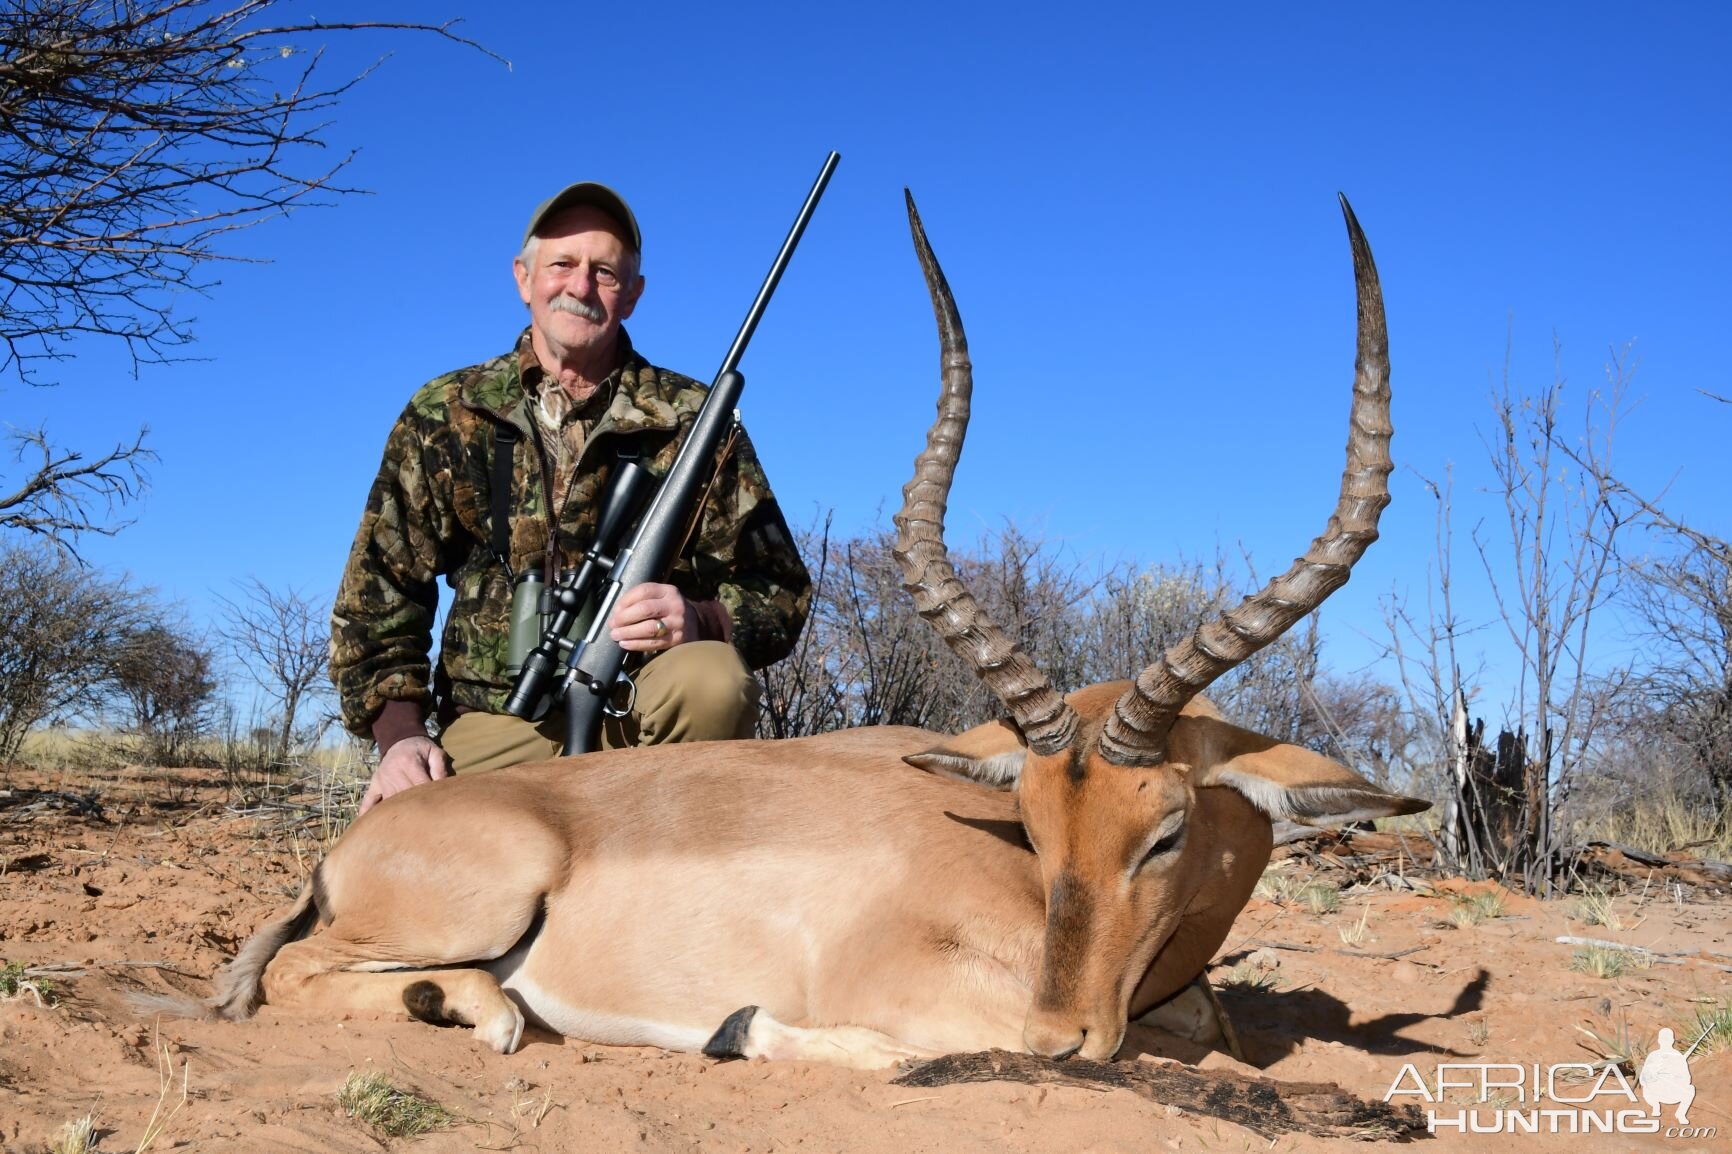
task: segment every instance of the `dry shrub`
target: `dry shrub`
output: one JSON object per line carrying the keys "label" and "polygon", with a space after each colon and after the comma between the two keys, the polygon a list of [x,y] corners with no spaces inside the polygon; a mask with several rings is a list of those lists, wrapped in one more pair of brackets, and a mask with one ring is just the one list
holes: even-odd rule
{"label": "dry shrub", "polygon": [[[863,725],[898,724],[955,732],[1003,715],[1003,706],[915,612],[891,553],[894,536],[887,530],[837,541],[826,524],[798,534],[801,551],[815,574],[811,617],[793,654],[760,674],[764,690],[759,736],[792,737]],[[1223,560],[1090,571],[1049,542],[1007,521],[1002,529],[950,554],[959,575],[989,618],[1010,636],[1061,691],[1134,676],[1201,624],[1237,604],[1254,578],[1240,579]],[[1320,637],[1314,616],[1215,682],[1207,693],[1234,721],[1281,740],[1298,742],[1367,768],[1373,779],[1386,779],[1392,750],[1406,742],[1385,737],[1394,692],[1367,680],[1321,680]]]}
{"label": "dry shrub", "polygon": [[1638,719],[1596,759],[1592,772],[1581,777],[1559,815],[1574,845],[1600,839],[1660,854],[1682,851],[1704,858],[1732,861],[1732,804],[1717,804],[1715,788],[1704,771],[1677,748]]}

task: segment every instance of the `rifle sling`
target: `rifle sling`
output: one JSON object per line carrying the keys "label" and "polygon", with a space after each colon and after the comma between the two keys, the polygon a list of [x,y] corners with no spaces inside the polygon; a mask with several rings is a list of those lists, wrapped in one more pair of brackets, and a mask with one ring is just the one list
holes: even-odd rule
{"label": "rifle sling", "polygon": [[741,430],[739,420],[731,422],[727,436],[718,449],[702,494],[688,513],[686,528],[679,547],[672,555],[675,560],[685,554],[695,535],[703,513],[708,504],[723,467],[733,452]]}
{"label": "rifle sling", "polygon": [[510,545],[511,533],[510,518],[513,490],[515,446],[522,436],[517,428],[505,421],[494,421],[494,448],[490,492],[490,551],[505,570],[509,581],[515,581],[515,574],[510,563]]}
{"label": "rifle sling", "polygon": [[[514,461],[515,446],[522,438],[516,426],[497,420],[494,425],[494,448],[489,496],[490,512],[490,551],[505,570],[509,579],[515,582],[515,574],[510,562],[511,527],[510,522],[515,466]],[[616,463],[641,460],[641,449],[634,439],[624,438],[616,448]],[[718,459],[718,467],[731,449],[735,434],[731,434]],[[704,502],[708,499],[710,489],[706,487]],[[710,488],[716,483],[712,474]],[[692,533],[688,528],[687,541]]]}

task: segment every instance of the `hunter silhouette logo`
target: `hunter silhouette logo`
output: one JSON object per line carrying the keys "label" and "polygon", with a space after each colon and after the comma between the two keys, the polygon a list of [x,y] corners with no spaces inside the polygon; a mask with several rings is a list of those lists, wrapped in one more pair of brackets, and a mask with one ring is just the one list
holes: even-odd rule
{"label": "hunter silhouette logo", "polygon": [[[1427,1102],[1427,1130],[1479,1134],[1590,1133],[1659,1134],[1665,1137],[1716,1138],[1717,1128],[1689,1125],[1688,1111],[1696,1096],[1688,1059],[1711,1031],[1709,1027],[1682,1053],[1676,1047],[1674,1030],[1660,1028],[1654,1049],[1642,1060],[1633,1086],[1617,1063],[1441,1063],[1429,1083],[1412,1063],[1404,1064],[1383,1099],[1412,1096]],[[1675,1125],[1661,1118],[1665,1106],[1674,1106]],[[1473,1095],[1472,1105],[1460,1106],[1463,1090]]]}
{"label": "hunter silhouette logo", "polygon": [[1692,1078],[1688,1065],[1688,1057],[1702,1041],[1701,1037],[1682,1055],[1674,1047],[1674,1032],[1668,1028],[1662,1028],[1658,1034],[1656,1047],[1645,1059],[1638,1076],[1643,1099],[1648,1103],[1652,1114],[1659,1115],[1662,1105],[1677,1104],[1675,1118],[1680,1125],[1688,1125],[1687,1110],[1695,1095]]}

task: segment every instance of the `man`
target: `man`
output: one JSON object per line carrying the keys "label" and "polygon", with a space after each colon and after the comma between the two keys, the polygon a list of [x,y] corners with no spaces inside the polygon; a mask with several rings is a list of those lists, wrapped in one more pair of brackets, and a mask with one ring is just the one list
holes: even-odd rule
{"label": "man", "polygon": [[[512,353],[432,380],[416,393],[390,433],[334,606],[331,669],[349,730],[375,739],[382,754],[361,811],[400,791],[454,772],[478,772],[560,753],[565,719],[557,709],[537,724],[505,714],[507,647],[513,576],[538,568],[549,583],[589,545],[606,483],[621,457],[633,455],[657,477],[664,476],[705,397],[702,385],[644,361],[622,326],[642,295],[641,234],[631,208],[609,187],[587,182],[569,186],[534,212],[513,270],[531,321]],[[647,583],[623,592],[608,627],[622,649],[645,656],[631,713],[604,725],[603,747],[751,736],[758,692],[749,670],[770,664],[791,650],[810,604],[810,580],[748,440],[741,433],[719,468],[695,531],[667,583]],[[430,671],[431,630],[441,575],[454,590],[436,671]],[[505,522],[496,526],[494,479],[510,477]],[[426,735],[429,713],[443,728],[438,744]]]}

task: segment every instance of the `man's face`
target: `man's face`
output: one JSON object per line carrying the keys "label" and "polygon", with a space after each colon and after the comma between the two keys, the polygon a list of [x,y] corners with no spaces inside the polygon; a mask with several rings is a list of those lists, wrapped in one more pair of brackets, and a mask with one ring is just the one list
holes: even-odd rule
{"label": "man's face", "polygon": [[597,208],[581,204],[562,211],[542,225],[530,268],[519,258],[513,266],[521,298],[530,308],[533,326],[555,358],[564,359],[570,354],[599,353],[609,350],[622,321],[630,316],[642,291],[644,279],[636,273],[637,261],[614,218]]}

